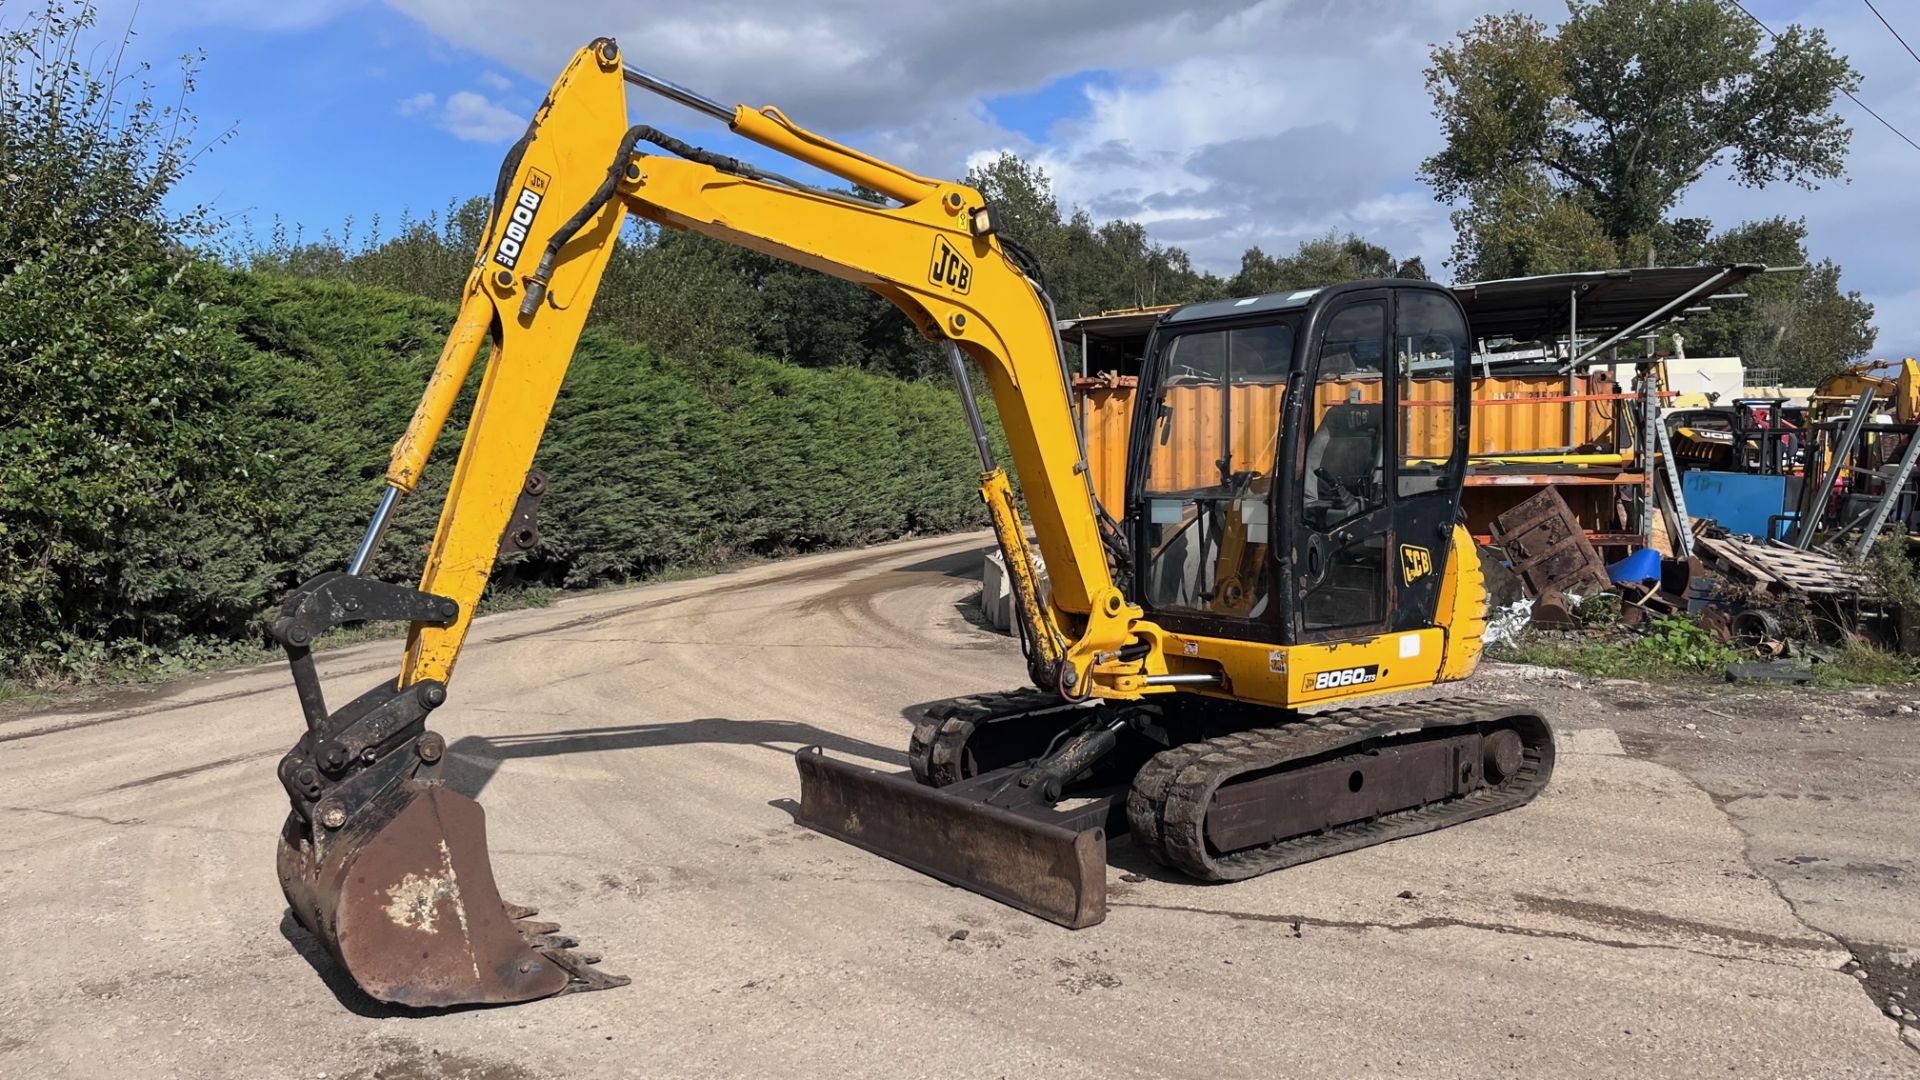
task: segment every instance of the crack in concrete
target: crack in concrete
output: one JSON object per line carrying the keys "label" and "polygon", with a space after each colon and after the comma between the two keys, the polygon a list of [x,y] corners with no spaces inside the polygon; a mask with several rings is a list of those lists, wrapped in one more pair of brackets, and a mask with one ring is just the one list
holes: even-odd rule
{"label": "crack in concrete", "polygon": [[[1677,772],[1690,785],[1707,796],[1715,809],[1740,838],[1742,861],[1785,906],[1794,920],[1813,934],[1828,940],[1847,951],[1852,959],[1869,972],[1869,980],[1850,979],[1858,984],[1870,1007],[1879,1015],[1886,1016],[1880,1002],[1876,999],[1876,983],[1885,983],[1884,976],[1876,980],[1863,955],[1863,947],[1813,923],[1768,871],[1756,861],[1753,854],[1753,837],[1726,807],[1738,801],[1759,796],[1752,794],[1724,796],[1712,791],[1678,764],[1657,761],[1650,752],[1652,744],[1636,739],[1621,739],[1622,745],[1629,757]],[[1920,1055],[1920,1044],[1907,1037],[1907,1028],[1901,1021],[1888,1019],[1895,1024],[1897,1040],[1910,1051]],[[1839,972],[1844,969],[1821,969]]]}
{"label": "crack in concrete", "polygon": [[116,826],[135,826],[148,824],[145,819],[137,818],[117,819],[71,811],[33,807],[9,806],[0,806],[0,810],[4,810],[27,813],[38,813],[70,819]]}
{"label": "crack in concrete", "polygon": [[1409,933],[1438,929],[1460,928],[1526,937],[1569,941],[1602,947],[1629,950],[1666,950],[1712,959],[1822,972],[1835,970],[1821,966],[1771,960],[1756,956],[1694,948],[1679,944],[1632,941],[1594,936],[1577,932],[1482,921],[1449,916],[1429,916],[1407,923],[1366,920],[1346,920],[1299,914],[1273,914],[1134,902],[1109,902],[1112,908],[1132,908],[1207,915],[1241,921],[1283,924],[1295,929],[1304,927]]}
{"label": "crack in concrete", "polygon": [[268,750],[232,756],[214,761],[181,768],[129,781],[107,788],[105,792],[121,791],[189,777],[226,766],[248,762],[285,753],[281,751]]}

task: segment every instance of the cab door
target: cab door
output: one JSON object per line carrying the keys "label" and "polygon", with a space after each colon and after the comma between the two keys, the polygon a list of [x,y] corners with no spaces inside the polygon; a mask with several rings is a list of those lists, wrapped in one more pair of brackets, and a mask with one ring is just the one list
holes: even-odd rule
{"label": "cab door", "polygon": [[1391,416],[1397,452],[1389,456],[1393,480],[1394,555],[1389,568],[1390,630],[1417,629],[1435,625],[1441,578],[1451,551],[1470,441],[1471,371],[1472,343],[1468,323],[1456,298],[1447,289],[1407,287],[1395,290],[1390,374],[1397,403]]}
{"label": "cab door", "polygon": [[1367,637],[1387,631],[1394,518],[1386,449],[1391,443],[1391,417],[1385,405],[1391,376],[1386,361],[1391,310],[1391,292],[1383,288],[1340,293],[1314,316],[1302,401],[1290,404],[1296,436],[1292,461],[1297,505],[1292,508],[1291,564],[1294,580],[1295,640],[1303,642]]}
{"label": "cab door", "polygon": [[1457,510],[1467,448],[1471,345],[1466,321],[1454,296],[1440,287],[1408,285],[1337,293],[1314,317],[1300,385],[1306,392],[1288,419],[1297,435],[1288,456],[1294,469],[1289,566],[1294,584],[1293,641],[1351,640],[1433,625]]}

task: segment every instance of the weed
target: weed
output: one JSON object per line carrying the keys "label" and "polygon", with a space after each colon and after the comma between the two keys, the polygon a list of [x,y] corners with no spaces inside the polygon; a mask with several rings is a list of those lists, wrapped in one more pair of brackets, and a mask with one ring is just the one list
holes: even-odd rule
{"label": "weed", "polygon": [[1664,616],[1654,622],[1645,635],[1628,641],[1591,641],[1546,638],[1530,632],[1516,642],[1495,647],[1488,652],[1494,659],[1567,669],[1596,678],[1652,678],[1715,675],[1741,656],[1698,626],[1680,616]]}
{"label": "weed", "polygon": [[1648,634],[1632,647],[1643,651],[1656,662],[1693,672],[1721,671],[1728,664],[1740,660],[1740,654],[1719,641],[1715,636],[1698,625],[1680,616],[1668,615],[1655,620]]}
{"label": "weed", "polygon": [[1920,612],[1920,573],[1908,551],[1906,538],[1889,534],[1874,545],[1865,561],[1865,568],[1869,576],[1888,600],[1909,611]]}
{"label": "weed", "polygon": [[45,695],[31,690],[21,684],[12,681],[0,680],[0,706],[28,707],[37,705],[47,700]]}
{"label": "weed", "polygon": [[551,607],[559,594],[559,590],[542,586],[525,586],[508,589],[490,588],[482,597],[476,614],[481,616],[510,611]]}
{"label": "weed", "polygon": [[1816,681],[1822,686],[1872,685],[1877,686],[1909,685],[1920,681],[1920,662],[1865,643],[1854,642],[1848,645],[1833,660],[1814,666]]}

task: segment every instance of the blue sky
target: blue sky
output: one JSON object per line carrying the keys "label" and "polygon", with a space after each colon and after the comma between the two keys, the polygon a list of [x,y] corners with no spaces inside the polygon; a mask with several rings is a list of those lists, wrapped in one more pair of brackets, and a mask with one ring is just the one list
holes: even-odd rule
{"label": "blue sky", "polygon": [[[421,215],[489,187],[499,160],[570,50],[599,33],[619,36],[630,61],[730,102],[777,103],[798,120],[924,172],[957,176],[971,163],[1011,149],[1043,164],[1065,203],[1146,222],[1155,238],[1186,247],[1203,267],[1230,273],[1249,244],[1280,252],[1327,230],[1354,231],[1440,271],[1452,238],[1445,212],[1413,174],[1440,140],[1421,81],[1427,48],[1489,11],[1518,7],[1557,20],[1562,0],[1097,0],[977,0],[962,6],[895,0],[725,0],[672,4],[643,0],[147,0],[102,0],[102,33],[134,20],[137,54],[156,63],[156,81],[171,89],[170,57],[205,52],[193,105],[207,139],[232,126],[233,138],[209,152],[179,194],[265,233],[275,215],[315,231],[381,215],[389,232],[403,210]],[[1841,262],[1846,283],[1876,304],[1882,354],[1920,352],[1920,219],[1909,191],[1920,154],[1843,100],[1855,131],[1849,183],[1810,192],[1783,186],[1748,192],[1716,176],[1701,182],[1680,209],[1724,225],[1777,213],[1807,218],[1814,255]],[[1920,141],[1920,68],[1858,0],[1748,0],[1749,9],[1777,28],[1794,21],[1822,27],[1865,75],[1860,97]],[[634,93],[632,115],[714,148],[755,156],[715,124]],[[1920,3],[1891,0],[1880,8],[1920,48]]]}

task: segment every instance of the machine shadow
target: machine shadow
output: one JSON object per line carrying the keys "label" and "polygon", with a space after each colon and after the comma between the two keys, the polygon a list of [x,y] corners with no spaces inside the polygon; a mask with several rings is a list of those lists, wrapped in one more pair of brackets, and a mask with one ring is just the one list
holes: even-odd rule
{"label": "machine shadow", "polygon": [[451,744],[441,774],[447,787],[470,798],[477,798],[506,760],[592,752],[633,750],[693,744],[723,744],[759,746],[785,755],[801,746],[817,745],[834,752],[873,759],[903,769],[908,765],[902,748],[882,746],[792,720],[744,720],[712,717],[665,723],[610,726],[526,734],[465,735]]}
{"label": "machine shadow", "polygon": [[932,558],[917,563],[896,567],[896,573],[937,573],[949,578],[978,582],[981,574],[981,559],[995,548],[993,544],[987,544],[977,549],[971,549]]}
{"label": "machine shadow", "polygon": [[959,703],[989,699],[1002,695],[1008,696],[1032,692],[1034,688],[1030,683],[994,690],[985,690],[908,705],[899,710],[899,715],[910,724],[918,724],[933,710]]}

